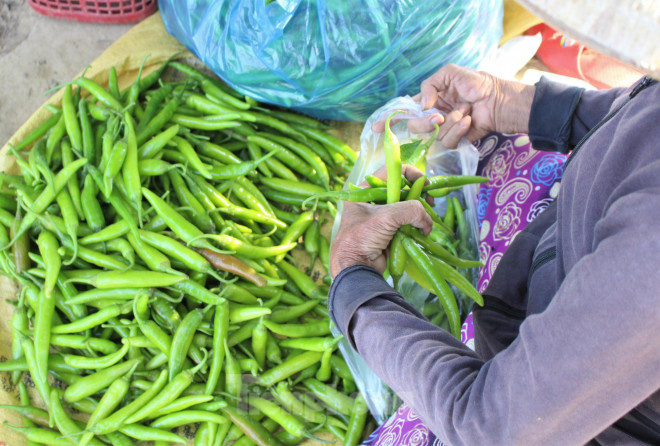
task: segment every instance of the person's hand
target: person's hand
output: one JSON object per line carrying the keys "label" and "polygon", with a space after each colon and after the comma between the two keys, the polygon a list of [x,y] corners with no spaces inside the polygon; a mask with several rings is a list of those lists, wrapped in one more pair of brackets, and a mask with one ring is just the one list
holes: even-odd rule
{"label": "person's hand", "polygon": [[[433,222],[420,202],[414,200],[382,205],[373,205],[365,203],[344,202],[340,226],[331,247],[330,266],[330,273],[333,279],[345,268],[356,265],[364,265],[372,267],[382,274],[385,270],[387,265],[386,254],[387,248],[397,230],[403,225],[409,224],[421,229],[426,235],[431,231]],[[423,174],[412,166],[403,165],[403,173],[411,182]],[[385,173],[385,169],[381,169],[373,175],[383,178]]]}
{"label": "person's hand", "polygon": [[[453,65],[447,65],[421,83],[421,93],[412,98],[421,102],[423,111],[434,107],[443,113],[436,113],[417,119],[408,120],[408,128],[415,133],[427,133],[434,130],[434,125],[438,124],[440,128],[437,138],[445,147],[455,148],[462,137],[474,141],[493,131],[512,133],[528,131],[528,120],[534,93],[535,87],[512,81],[506,81],[485,73]],[[384,120],[374,124],[373,131],[380,132],[384,130]]]}

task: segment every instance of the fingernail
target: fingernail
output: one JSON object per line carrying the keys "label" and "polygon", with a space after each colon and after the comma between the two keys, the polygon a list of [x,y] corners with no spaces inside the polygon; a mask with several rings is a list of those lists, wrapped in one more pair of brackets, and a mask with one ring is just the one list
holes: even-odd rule
{"label": "fingernail", "polygon": [[440,125],[444,123],[444,117],[438,115],[431,117],[431,124],[436,124]]}

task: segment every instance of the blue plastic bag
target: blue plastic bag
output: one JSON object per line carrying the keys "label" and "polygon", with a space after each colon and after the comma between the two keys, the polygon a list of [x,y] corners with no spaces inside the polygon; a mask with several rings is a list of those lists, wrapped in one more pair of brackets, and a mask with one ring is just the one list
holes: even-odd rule
{"label": "blue plastic bag", "polygon": [[365,121],[370,114],[393,97],[416,94],[422,81],[448,62],[474,68],[492,50],[496,48],[502,33],[502,0],[159,0],[159,6],[167,30],[227,83],[240,92],[262,102],[283,106],[318,118]]}

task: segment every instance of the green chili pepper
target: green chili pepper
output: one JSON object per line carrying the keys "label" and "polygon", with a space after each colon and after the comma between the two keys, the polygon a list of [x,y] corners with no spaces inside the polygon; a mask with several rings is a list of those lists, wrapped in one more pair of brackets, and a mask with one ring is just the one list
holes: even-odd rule
{"label": "green chili pepper", "polygon": [[429,258],[420,247],[411,238],[404,238],[403,243],[405,249],[412,261],[416,263],[422,273],[431,284],[436,295],[442,304],[449,319],[452,333],[454,336],[460,339],[460,315],[455,298],[450,288],[442,276],[433,269],[433,264]]}
{"label": "green chili pepper", "polygon": [[418,229],[409,226],[405,226],[400,229],[402,233],[411,238],[425,249],[435,256],[449,264],[457,267],[470,268],[484,266],[480,263],[482,262],[459,258],[453,255],[441,246],[425,237]]}
{"label": "green chili pepper", "polygon": [[236,238],[231,236],[222,234],[218,235],[212,234],[208,234],[203,237],[208,238],[213,240],[223,248],[234,252],[239,255],[254,259],[258,259],[278,256],[290,251],[298,244],[295,243],[290,243],[282,245],[266,247],[251,245]]}
{"label": "green chili pepper", "polygon": [[281,446],[281,443],[275,438],[257,422],[247,415],[248,414],[237,408],[229,405],[222,408],[221,409],[224,415],[231,420],[234,425],[238,426],[243,433],[255,443],[259,446]]}
{"label": "green chili pepper", "polygon": [[327,293],[321,290],[317,284],[307,275],[296,267],[285,261],[282,261],[277,264],[281,269],[296,285],[305,295],[312,299],[325,300],[327,299]]}
{"label": "green chili pepper", "polygon": [[123,424],[125,420],[143,407],[155,397],[159,394],[166,384],[168,380],[168,375],[167,370],[162,369],[157,378],[152,385],[134,400],[103,420],[100,420],[95,426],[91,427],[92,431],[98,435],[103,435],[117,430]]}
{"label": "green chili pepper", "polygon": [[[212,395],[187,395],[181,397],[160,409],[152,414],[155,419],[167,415],[176,415],[180,412],[193,406],[198,407],[204,403],[214,400]],[[152,423],[152,427],[161,428],[165,427],[161,425]]]}
{"label": "green chili pepper", "polygon": [[80,121],[80,125],[82,138],[82,152],[84,157],[88,159],[90,163],[94,163],[96,159],[94,136],[92,125],[87,110],[87,104],[85,100],[80,100],[78,104],[78,113]]}
{"label": "green chili pepper", "polygon": [[151,191],[143,187],[143,194],[154,208],[158,214],[165,222],[169,228],[173,231],[186,243],[193,246],[201,248],[206,248],[217,252],[217,249],[200,238],[204,233],[178,213],[167,203]]}
{"label": "green chili pepper", "polygon": [[354,406],[355,400],[349,397],[329,386],[315,379],[310,378],[305,380],[304,381],[305,386],[319,399],[329,407],[341,414],[350,415]]}
{"label": "green chili pepper", "polygon": [[321,302],[318,300],[310,300],[297,305],[284,307],[276,307],[270,315],[269,320],[276,323],[282,323],[294,320],[308,313],[317,306]]}
{"label": "green chili pepper", "polygon": [[145,441],[162,441],[171,443],[186,444],[185,440],[179,436],[173,433],[160,429],[144,426],[137,424],[127,424],[120,428],[120,432],[138,440]]}
{"label": "green chili pepper", "polygon": [[[308,351],[285,361],[261,374],[256,383],[263,386],[269,387],[287,378],[316,363],[321,360],[322,353],[313,351]],[[269,321],[264,321],[265,326]]]}
{"label": "green chili pepper", "polygon": [[230,395],[238,400],[240,397],[242,386],[241,370],[238,361],[231,354],[226,340],[223,345],[225,354],[225,391]]}
{"label": "green chili pepper", "polygon": [[171,379],[163,389],[147,403],[127,418],[125,419],[124,424],[130,424],[135,423],[150,416],[154,412],[160,409],[178,398],[181,394],[192,382],[195,374],[206,364],[202,363],[192,368],[184,370]]}
{"label": "green chili pepper", "polygon": [[41,256],[45,260],[46,276],[43,291],[46,298],[51,298],[57,281],[61,265],[61,259],[58,253],[59,245],[55,236],[51,232],[43,231],[38,236],[37,242]]}
{"label": "green chili pepper", "polygon": [[216,83],[209,79],[200,79],[201,86],[204,92],[209,96],[213,98],[234,108],[237,108],[241,110],[246,110],[250,108],[250,105],[245,102],[239,100],[234,97],[226,92],[221,88]]}
{"label": "green chili pepper", "polygon": [[[173,98],[169,99],[165,106],[161,108],[159,112],[144,126],[138,126],[137,133],[137,139],[138,145],[142,145],[150,138],[162,129],[165,124],[171,119],[179,105],[179,100],[178,96]],[[146,109],[145,111],[145,117],[147,114]],[[156,105],[156,110],[158,106]]]}
{"label": "green chili pepper", "polygon": [[287,227],[286,223],[268,214],[261,213],[261,212],[236,206],[229,206],[223,207],[216,208],[218,212],[235,217],[248,222],[253,221],[266,224],[270,224],[283,229]]}
{"label": "green chili pepper", "polygon": [[330,334],[330,323],[326,320],[322,320],[315,322],[310,322],[303,324],[278,324],[268,320],[264,320],[264,325],[272,332],[279,335],[294,338],[316,336],[322,336]]}
{"label": "green chili pepper", "polygon": [[25,355],[26,364],[36,388],[39,394],[46,405],[46,407],[50,407],[50,386],[47,378],[47,374],[42,374],[41,369],[38,365],[37,356],[34,343],[28,337],[22,340],[22,348]]}
{"label": "green chili pepper", "polygon": [[333,349],[336,345],[344,337],[339,337],[335,338],[329,337],[312,337],[288,339],[281,340],[279,344],[281,347],[304,350],[308,351],[323,352],[329,349]]}
{"label": "green chili pepper", "polygon": [[248,136],[246,140],[250,143],[253,143],[266,150],[275,153],[275,157],[284,163],[290,168],[311,181],[315,181],[317,177],[316,170],[296,154],[283,146],[271,140],[264,135],[256,135],[252,136]]}
{"label": "green chili pepper", "polygon": [[102,271],[93,273],[88,277],[77,277],[69,279],[74,282],[86,283],[101,289],[108,289],[132,287],[146,288],[170,286],[187,279],[185,275],[176,275],[152,271]]}
{"label": "green chili pepper", "polygon": [[74,150],[79,154],[83,154],[83,147],[82,134],[79,121],[76,115],[75,107],[73,103],[73,98],[71,86],[67,85],[65,88],[62,98],[62,108],[66,130]]}
{"label": "green chili pepper", "polygon": [[[166,414],[161,416],[151,423],[151,427],[162,429],[171,429],[188,424],[202,422],[210,422],[218,424],[223,424],[227,423],[227,419],[219,414],[208,411],[200,410],[183,410],[177,412]],[[207,398],[209,396],[203,396]]]}
{"label": "green chili pepper", "polygon": [[[12,314],[11,326],[12,330],[12,359],[16,360],[24,357],[22,341],[27,338],[26,334],[29,329],[29,320],[27,314],[27,310],[19,299],[19,304]],[[12,384],[17,385],[23,372],[20,371],[12,371]]]}
{"label": "green chili pepper", "polygon": [[361,392],[355,398],[353,407],[350,416],[349,423],[344,440],[344,446],[355,446],[360,442],[369,411],[366,401]]}
{"label": "green chili pepper", "polygon": [[271,392],[277,401],[287,410],[293,414],[306,420],[313,423],[335,425],[345,430],[346,424],[336,418],[328,416],[321,412],[320,408],[306,404],[299,400],[295,396],[291,391],[286,383],[281,381],[277,385]]}
{"label": "green chili pepper", "polygon": [[85,158],[81,158],[64,167],[55,177],[54,184],[55,188],[54,192],[51,188],[44,189],[41,193],[32,203],[30,211],[23,219],[20,226],[15,233],[10,245],[14,243],[24,232],[28,230],[37,219],[37,215],[43,213],[55,198],[56,194],[63,189],[71,177],[83,166],[88,162]]}
{"label": "green chili pepper", "polygon": [[131,308],[130,302],[125,304],[114,304],[103,308],[98,311],[80,319],[75,320],[67,324],[57,325],[53,326],[51,332],[58,334],[65,334],[76,333],[93,328],[118,316],[130,312]]}
{"label": "green chili pepper", "polygon": [[170,380],[180,373],[183,368],[183,362],[190,348],[195,333],[202,322],[204,316],[205,310],[200,309],[196,309],[186,314],[181,323],[177,328],[173,336],[169,357],[168,364]]}
{"label": "green chili pepper", "polygon": [[114,96],[93,80],[89,78],[81,77],[71,82],[86,90],[100,102],[117,112],[121,112],[123,108],[122,104]]}
{"label": "green chili pepper", "polygon": [[310,165],[315,171],[320,183],[327,191],[329,187],[329,174],[326,166],[323,160],[307,146],[293,140],[292,139],[277,135],[271,135],[270,138],[279,143],[287,147]]}
{"label": "green chili pepper", "polygon": [[229,106],[224,106],[219,103],[197,94],[188,94],[185,99],[186,105],[196,110],[208,115],[214,115],[231,114],[237,117],[231,119],[238,119],[242,121],[252,122],[256,122],[256,118],[252,114],[235,110]]}
{"label": "green chili pepper", "polygon": [[35,427],[22,427],[14,426],[4,421],[3,425],[22,434],[28,442],[33,442],[33,444],[43,444],[51,446],[71,446],[72,443],[67,439],[62,437],[62,433],[47,429]]}
{"label": "green chili pepper", "polygon": [[349,159],[350,163],[355,163],[357,160],[357,154],[352,148],[335,136],[321,130],[302,126],[298,126],[296,129],[305,135],[322,143],[325,147],[334,152],[337,152]]}
{"label": "green chili pepper", "polygon": [[265,415],[270,418],[291,434],[297,437],[307,436],[309,435],[306,431],[305,426],[302,422],[279,406],[271,401],[258,397],[251,397],[249,400],[249,404],[257,409]]}
{"label": "green chili pepper", "polygon": [[[130,385],[130,378],[138,364],[136,364],[133,369],[119,379],[113,382],[108,388],[87,421],[86,430],[88,431],[101,420],[109,415],[121,402],[124,397],[128,392]],[[89,441],[93,438],[94,432],[85,432],[77,444],[83,446],[87,445]]]}
{"label": "green chili pepper", "polygon": [[149,159],[155,157],[167,144],[172,138],[178,134],[180,127],[175,124],[158,134],[154,136],[139,147],[138,154],[139,159]]}
{"label": "green chili pepper", "polygon": [[88,175],[85,179],[81,195],[81,201],[83,209],[83,213],[88,224],[92,230],[97,231],[101,229],[105,226],[105,216],[97,197],[97,189],[92,177]]}
{"label": "green chili pepper", "polygon": [[388,263],[389,271],[394,280],[395,288],[399,279],[405,270],[407,259],[407,254],[402,244],[403,234],[399,231],[397,231],[394,236],[390,244]]}
{"label": "green chili pepper", "polygon": [[224,347],[227,337],[229,322],[229,303],[223,299],[216,305],[214,318],[213,349],[212,360],[206,384],[206,394],[212,394],[215,389],[222,370],[222,366],[225,352]]}
{"label": "green chili pepper", "polygon": [[330,359],[331,359],[334,348],[329,348],[324,351],[321,360],[321,364],[315,376],[316,379],[322,382],[328,381],[330,378],[332,373],[332,369],[330,363]]}

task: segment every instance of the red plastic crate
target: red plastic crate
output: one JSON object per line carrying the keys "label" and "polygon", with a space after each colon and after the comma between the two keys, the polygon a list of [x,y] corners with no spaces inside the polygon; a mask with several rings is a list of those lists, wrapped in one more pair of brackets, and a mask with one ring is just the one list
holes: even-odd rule
{"label": "red plastic crate", "polygon": [[39,13],[51,17],[68,19],[86,22],[103,23],[132,23],[140,21],[154,12],[157,7],[157,0],[125,0],[111,1],[89,0],[27,0],[31,7]]}

